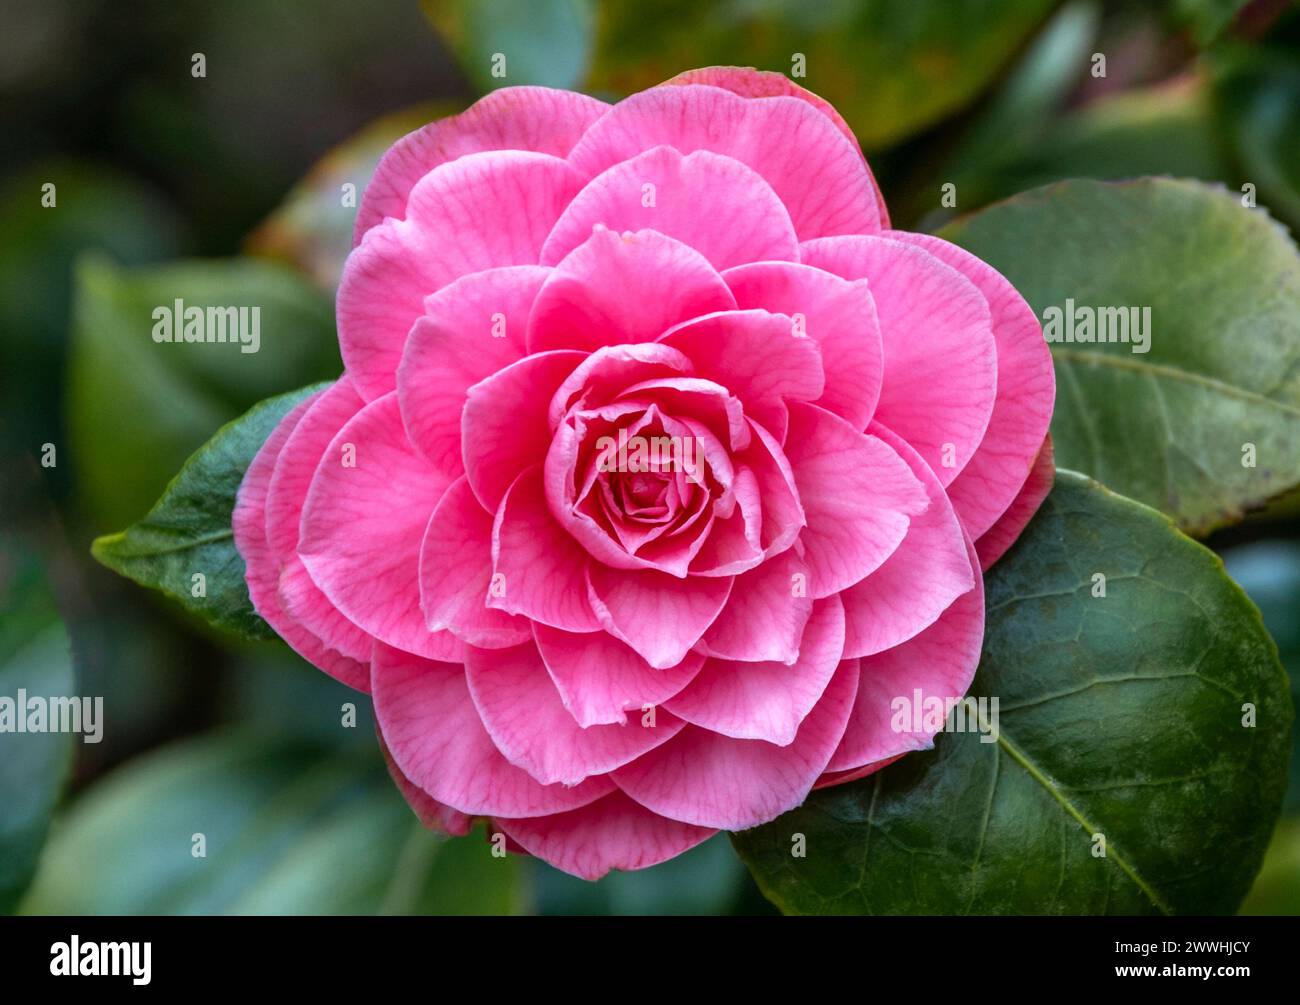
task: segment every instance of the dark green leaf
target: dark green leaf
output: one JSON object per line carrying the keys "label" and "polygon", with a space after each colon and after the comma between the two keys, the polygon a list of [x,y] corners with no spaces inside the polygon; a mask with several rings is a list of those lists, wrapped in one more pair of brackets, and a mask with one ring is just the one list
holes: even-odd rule
{"label": "dark green leaf", "polygon": [[[335,376],[341,368],[330,304],[322,294],[284,265],[253,259],[187,262],[134,270],[120,270],[101,257],[81,261],[77,274],[72,354],[69,364],[68,405],[72,452],[81,498],[100,527],[121,526],[145,510],[184,461],[218,427],[262,399],[291,387]],[[172,308],[179,298],[185,307],[260,307],[260,344],[257,352],[243,352],[239,342],[157,343],[152,338],[156,308]]]}
{"label": "dark green leaf", "polygon": [[[251,638],[275,638],[274,634],[251,607],[244,578],[245,565],[233,542],[232,517],[236,494],[248,466],[277,423],[299,401],[319,389],[319,385],[280,395],[258,404],[245,415],[221,428],[212,439],[188,460],[147,515],[124,531],[98,538],[91,551],[101,563],[145,586],[162,590],[208,622]],[[195,596],[197,574],[203,575],[203,596]]]}
{"label": "dark green leaf", "polygon": [[1150,309],[1149,353],[1133,342],[1053,343],[1057,381],[1056,407],[1051,428],[1059,464],[1086,472],[1131,497],[1170,513],[1186,529],[1197,534],[1241,517],[1241,513],[1300,482],[1300,264],[1300,256],[1285,231],[1262,210],[1243,208],[1239,196],[1195,182],[1144,178],[1130,183],[1071,181],[1028,192],[954,223],[940,232],[1005,273],[1042,319],[1046,310],[1119,308]]}
{"label": "dark green leaf", "polygon": [[[973,731],[941,733],[933,750],[915,754],[861,781],[815,792],[802,807],[733,839],[767,896],[789,913],[1083,914],[1220,913],[1235,911],[1259,867],[1285,787],[1292,712],[1285,676],[1257,611],[1210,552],[1178,533],[1164,517],[1070,472],[1059,472],[1055,488],[1020,540],[987,576],[987,636],[972,696],[999,699],[997,743]],[[794,834],[806,837],[806,857],[791,856]],[[1105,576],[1105,596],[1095,596],[1097,573]],[[1243,725],[1246,705],[1254,707],[1254,727]]]}
{"label": "dark green leaf", "polygon": [[228,733],[168,747],[130,764],[89,791],[59,824],[23,910],[29,913],[90,914],[370,914],[381,913],[494,914],[520,911],[519,862],[514,857],[496,858],[482,834],[446,841],[421,827],[392,784],[374,745],[327,750],[309,744]]}

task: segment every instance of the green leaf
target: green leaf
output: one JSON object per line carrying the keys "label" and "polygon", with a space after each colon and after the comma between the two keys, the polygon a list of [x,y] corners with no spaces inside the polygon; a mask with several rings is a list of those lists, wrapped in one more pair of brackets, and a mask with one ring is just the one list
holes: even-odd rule
{"label": "green leaf", "polygon": [[[1177,532],[1166,518],[1073,473],[1059,471],[1054,489],[1021,538],[986,577],[987,624],[982,660],[970,695],[999,700],[996,743],[974,731],[942,733],[933,750],[914,754],[864,780],[814,792],[803,806],[766,825],[733,837],[764,893],[787,913],[1080,914],[1226,913],[1236,909],[1259,867],[1285,787],[1292,714],[1286,679],[1258,613],[1212,553]],[[806,838],[806,857],[791,856],[794,834]],[[1254,705],[1255,726],[1243,726],[1245,704]],[[1105,596],[1095,596],[1097,573],[1105,576]],[[1105,857],[1095,857],[1098,833],[1105,838]]]}
{"label": "green leaf", "polygon": [[[83,259],[77,269],[72,353],[69,363],[69,426],[79,494],[98,526],[121,526],[145,510],[188,456],[220,426],[264,398],[293,387],[335,376],[341,368],[330,304],[323,295],[285,265],[253,259],[193,261],[139,269],[121,270],[102,257]],[[243,352],[240,343],[156,343],[152,336],[156,308],[172,308],[179,298],[185,307],[260,307],[260,344],[257,352]]]}
{"label": "green leaf", "polygon": [[750,66],[790,74],[796,71],[795,54],[806,57],[806,75],[793,79],[831,102],[869,150],[889,146],[961,109],[988,87],[1053,10],[1058,0],[992,4],[982,0],[838,0],[826,4],[791,0],[701,5],[693,0],[667,0],[649,6],[637,0],[607,0],[599,5],[596,57],[590,80],[592,87],[622,94],[648,87],[688,69],[713,64]]}
{"label": "green leaf", "polygon": [[1089,473],[1123,494],[1168,512],[1189,532],[1202,533],[1233,520],[1300,481],[1300,256],[1284,230],[1260,210],[1245,209],[1235,195],[1193,181],[1142,179],[1127,183],[1070,181],[1025,193],[949,225],[940,234],[968,249],[1006,275],[1043,320],[1046,308],[1150,308],[1149,353],[1128,342],[1052,344],[1057,380],[1056,407],[1051,427],[1058,464]]}
{"label": "green leaf", "polygon": [[427,123],[461,111],[460,104],[438,103],[400,111],[377,120],[327,153],[292,190],[284,201],[249,237],[245,247],[249,253],[283,260],[308,275],[319,288],[333,295],[350,248],[358,204],[380,158],[397,139]]}
{"label": "green leaf", "polygon": [[593,16],[591,0],[420,0],[426,16],[451,47],[463,71],[478,91],[485,92],[501,86],[538,85],[569,89],[581,86],[590,62],[593,32]]}
{"label": "green leaf", "polygon": [[[248,466],[275,426],[292,407],[324,385],[316,385],[278,396],[258,404],[245,415],[221,428],[182,468],[147,515],[124,531],[98,538],[91,549],[95,558],[107,567],[147,587],[159,589],[208,622],[251,638],[275,638],[275,634],[252,608],[244,579],[245,565],[233,542],[232,519],[237,491]],[[194,596],[195,574],[202,574],[205,596]]]}
{"label": "green leaf", "polygon": [[[0,731],[0,846],[0,914],[11,913],[35,871],[52,812],[72,763],[74,742],[79,738],[72,733],[23,733]],[[14,650],[0,651],[0,696],[17,702],[21,688],[29,696],[47,698],[76,696],[76,688],[68,637],[61,623],[55,622],[40,630],[33,638]],[[3,617],[6,636],[17,631],[15,612],[6,607]]]}
{"label": "green leaf", "polygon": [[421,827],[392,784],[374,745],[329,749],[234,731],[169,746],[127,765],[88,791],[56,828],[39,875],[22,907],[26,913],[81,914],[366,914],[384,913],[493,914],[520,911],[520,863],[512,857],[496,858],[482,834],[444,840]]}

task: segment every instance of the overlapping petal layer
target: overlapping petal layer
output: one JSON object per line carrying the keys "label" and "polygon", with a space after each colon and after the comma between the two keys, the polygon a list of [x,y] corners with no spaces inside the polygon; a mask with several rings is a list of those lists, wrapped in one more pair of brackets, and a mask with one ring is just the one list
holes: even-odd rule
{"label": "overlapping petal layer", "polygon": [[233,524],[254,607],[308,661],[373,696],[381,743],[396,782],[424,823],[458,834],[484,816],[509,843],[584,878],[656,864],[724,829],[750,828],[798,805],[814,787],[846,783],[932,742],[935,722],[894,716],[897,701],[957,700],[969,689],[983,636],[982,570],[1011,545],[1050,487],[1051,365],[1033,314],[1005,279],[965,252],[934,238],[890,230],[881,195],[848,127],[827,103],[778,75],[719,67],[691,73],[613,105],[546,88],[502,88],[461,115],[413,132],[385,155],[363,200],[337,300],[343,377],[290,412],[256,455],[241,488]]}

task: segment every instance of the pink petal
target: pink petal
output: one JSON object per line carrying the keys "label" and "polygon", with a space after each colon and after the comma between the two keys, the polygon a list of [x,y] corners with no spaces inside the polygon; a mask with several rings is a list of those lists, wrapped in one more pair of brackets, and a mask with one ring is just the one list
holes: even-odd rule
{"label": "pink petal", "polygon": [[525,150],[565,157],[586,129],[610,108],[604,103],[579,93],[536,86],[498,88],[473,104],[464,113],[432,122],[404,136],[382,156],[363,195],[355,224],[353,245],[359,244],[365,232],[388,217],[404,219],[409,195],[414,185],[435,167],[468,154],[501,150]]}
{"label": "pink petal", "polygon": [[741,310],[717,313],[687,321],[665,333],[659,343],[676,349],[691,360],[696,375],[721,385],[741,400],[747,414],[770,430],[784,428],[787,401],[812,401],[820,397],[824,388],[823,362],[816,342],[796,334],[791,317],[762,310]]}
{"label": "pink petal", "polygon": [[867,430],[893,448],[923,485],[930,503],[925,511],[913,518],[901,543],[876,571],[840,594],[845,606],[847,632],[844,653],[846,657],[866,656],[902,643],[933,622],[959,596],[973,588],[975,575],[968,558],[966,534],[938,479],[919,455],[894,432],[875,422]]}
{"label": "pink petal", "polygon": [[320,459],[337,432],[365,405],[345,374],[315,399],[290,436],[276,462],[267,495],[267,537],[280,565],[278,593],[283,609],[330,647],[362,663],[368,663],[374,638],[348,619],[325,597],[308,574],[297,553],[303,505]]}
{"label": "pink petal", "polygon": [[471,829],[473,818],[435,800],[404,775],[394,760],[381,731],[376,729],[379,745],[391,778],[420,821],[426,828],[456,836],[465,836]]}
{"label": "pink petal", "polygon": [[997,355],[989,306],[980,290],[963,274],[915,245],[885,237],[843,237],[808,242],[801,247],[802,261],[850,279],[868,278],[876,305],[884,352],[884,377],[875,417],[916,448],[944,484],[948,486],[973,456],[987,428],[996,395]]}
{"label": "pink petal", "polygon": [[[695,556],[702,546],[710,517],[679,534],[653,541],[644,553],[632,554],[621,541],[612,537],[606,526],[578,505],[578,482],[576,470],[580,441],[594,437],[587,427],[593,416],[586,411],[576,413],[560,425],[551,444],[544,467],[544,484],[547,501],[557,521],[597,562],[618,569],[657,569],[677,578],[685,577]],[[639,435],[642,425],[655,421],[662,424],[664,434],[682,441],[692,439],[698,444],[704,462],[725,485],[734,478],[725,449],[702,427],[661,417],[652,405],[638,422],[629,427],[629,435]],[[616,528],[616,535],[625,528]]]}
{"label": "pink petal", "polygon": [[849,281],[825,271],[803,264],[776,262],[746,264],[729,270],[724,276],[742,309],[757,308],[803,319],[804,332],[820,346],[826,389],[814,403],[840,416],[857,428],[864,429],[875,411],[883,374],[883,349],[875,306],[866,280]]}
{"label": "pink petal", "polygon": [[422,542],[419,562],[420,602],[431,631],[449,630],[459,639],[482,648],[500,648],[517,645],[532,638],[528,620],[487,606],[492,570],[492,539],[493,517],[483,509],[471,491],[465,478],[461,477],[448,488],[431,516]]}
{"label": "pink petal", "polygon": [[[279,560],[285,561],[295,554],[298,546],[302,507],[320,459],[335,435],[366,404],[356,392],[349,378],[345,374],[321,393],[315,395],[289,434],[277,459],[267,489],[266,531],[268,541]],[[369,657],[369,645],[364,658]]]}
{"label": "pink petal", "polygon": [[975,542],[982,568],[987,570],[1006,552],[1019,536],[1050,491],[1054,480],[1055,469],[1051,436],[1047,435],[1044,441],[1027,478],[1019,493],[1008,508],[991,528]]}
{"label": "pink petal", "polygon": [[468,388],[524,357],[524,338],[534,298],[550,271],[537,266],[511,266],[462,276],[425,300],[426,314],[414,322],[396,376],[402,414],[411,442],[438,468],[449,472],[462,470],[461,418]]}
{"label": "pink petal", "polygon": [[598,224],[591,236],[560,261],[541,292],[530,322],[527,341],[531,351],[567,348],[590,350],[608,345],[649,342],[680,321],[713,311],[734,309],[735,301],[721,276],[698,251],[653,229],[619,234]]}
{"label": "pink petal", "polygon": [[790,428],[785,449],[808,524],[799,536],[809,568],[809,595],[816,599],[847,588],[874,572],[902,542],[911,518],[924,512],[927,505],[926,490],[901,457],[888,444],[876,436],[860,433],[840,418],[816,406],[796,402],[790,406]]}
{"label": "pink petal", "polygon": [[715,522],[690,563],[690,574],[702,576],[733,576],[748,572],[759,566],[765,556],[762,544],[762,508],[761,493],[756,476],[750,467],[742,467],[735,472],[732,488],[737,506],[730,516]]}
{"label": "pink petal", "polygon": [[[902,644],[862,659],[860,680],[851,715],[841,743],[825,769],[829,772],[848,771],[905,753],[933,747],[934,724],[924,722],[925,699],[957,699],[966,694],[979,661],[984,625],[984,598],[982,577],[976,574],[974,587],[959,598],[929,627]],[[972,569],[976,564],[974,547],[967,547]],[[917,704],[916,691],[922,694]]]}
{"label": "pink petal", "polygon": [[461,420],[461,448],[467,476],[475,495],[486,509],[495,512],[509,487],[522,471],[544,461],[551,439],[547,417],[552,395],[584,359],[584,354],[570,350],[559,350],[526,357],[469,388]]}
{"label": "pink petal", "polygon": [[694,419],[708,426],[718,440],[728,443],[733,451],[743,450],[749,445],[751,437],[749,425],[745,420],[743,404],[725,388],[714,382],[694,377],[663,377],[641,381],[627,387],[620,396],[624,399],[646,400],[660,405],[662,411],[669,415]]}
{"label": "pink petal", "polygon": [[485,728],[505,758],[526,771],[540,783],[574,785],[589,777],[602,775],[629,762],[671,738],[683,727],[680,720],[661,710],[650,727],[639,719],[619,724],[580,726],[565,708],[535,644],[531,641],[509,649],[470,649],[466,659],[466,674],[470,692]]}
{"label": "pink petal", "polygon": [[614,231],[656,230],[697,250],[718,270],[745,262],[769,259],[798,260],[798,244],[788,212],[767,183],[751,169],[733,159],[701,150],[685,156],[669,146],[659,146],[610,167],[587,184],[563,213],[542,249],[541,264],[554,265],[589,238],[598,223]]}
{"label": "pink petal", "polygon": [[627,710],[643,711],[649,706],[659,705],[686,686],[704,663],[703,655],[691,652],[675,667],[656,670],[626,645],[603,631],[583,634],[569,633],[534,623],[533,630],[538,649],[564,706],[580,727],[627,722]]}
{"label": "pink petal", "polygon": [[761,824],[802,803],[823,770],[842,736],[858,685],[857,661],[843,661],[813,711],[804,720],[792,744],[781,747],[762,740],[737,740],[688,724],[676,737],[612,774],[617,786],[643,806],[659,814],[688,823],[728,830],[739,830]]}
{"label": "pink petal", "polygon": [[601,628],[588,600],[585,573],[588,555],[559,525],[548,507],[543,488],[540,464],[521,474],[507,493],[495,517],[492,551],[495,575],[501,576],[502,595],[489,595],[488,605],[568,632],[592,632]]}
{"label": "pink petal", "polygon": [[[858,142],[851,128],[828,101],[795,83],[781,73],[757,70],[745,67],[717,66],[686,71],[666,81],[667,85],[699,84],[722,88],[746,98],[757,98],[781,96],[791,96],[807,102],[828,118],[862,156]],[[871,180],[880,219],[878,226],[867,228],[863,233],[870,233],[890,226],[886,206],[878,184],[872,176]]]}
{"label": "pink petal", "polygon": [[346,260],[337,296],[337,318],[341,354],[361,396],[370,401],[396,388],[396,373],[411,327],[424,312],[425,298],[463,275],[503,266],[536,265],[543,241],[577,190],[576,176],[566,162],[550,155],[513,150],[467,155],[435,168],[412,188],[405,220],[390,220],[371,228]]}
{"label": "pink petal", "polygon": [[430,633],[419,607],[419,560],[421,543],[429,518],[451,479],[430,466],[410,445],[401,422],[396,392],[368,404],[338,432],[320,460],[303,511],[299,553],[310,575],[328,599],[351,621],[387,644],[431,658],[457,659],[462,645],[447,632]]}
{"label": "pink petal", "polygon": [[[373,648],[374,638],[339,612],[314,582],[299,557],[295,554],[281,565],[277,587],[277,595],[284,612],[319,639],[328,648],[338,651],[364,667],[369,661],[369,652]],[[368,690],[368,670],[360,686],[362,690]],[[352,678],[345,682],[359,687]]]}
{"label": "pink petal", "polygon": [[523,770],[507,762],[485,730],[471,698],[462,665],[429,661],[381,644],[376,646],[372,664],[372,682],[376,720],[396,765],[411,782],[439,802],[468,815],[532,816],[560,812],[585,805],[614,790],[611,781],[596,777],[576,786],[542,785]]}
{"label": "pink petal", "polygon": [[665,708],[690,723],[732,738],[764,740],[785,747],[793,742],[801,724],[824,693],[840,661],[844,640],[844,612],[838,597],[817,601],[801,641],[798,658],[792,665],[774,661],[746,662],[710,659],[689,685],[665,703]]}
{"label": "pink petal", "polygon": [[655,343],[640,343],[629,345],[604,346],[589,354],[562,382],[550,402],[547,412],[547,422],[553,430],[574,405],[585,403],[588,409],[610,402],[631,385],[654,379],[669,379],[690,373],[691,361],[677,350]]}
{"label": "pink petal", "polygon": [[890,765],[905,755],[902,754],[872,763],[850,771],[834,772],[824,772],[813,786],[814,790],[818,790],[843,784],[866,777]]}
{"label": "pink petal", "polygon": [[997,394],[986,432],[974,456],[948,488],[948,494],[969,534],[977,541],[1011,503],[1038,453],[1048,429],[1054,405],[1055,381],[1050,353],[1034,311],[1001,274],[965,250],[934,236],[898,231],[886,235],[919,246],[972,281],[989,302],[992,318],[992,329],[997,349]]}
{"label": "pink petal", "polygon": [[496,819],[496,824],[527,851],[557,868],[585,880],[596,881],[613,869],[632,870],[646,868],[668,860],[701,843],[716,832],[665,818],[645,809],[622,793],[615,791],[584,807],[567,812],[525,819]]}
{"label": "pink petal", "polygon": [[797,659],[804,630],[812,611],[813,601],[807,594],[808,567],[795,548],[790,548],[753,569],[738,576],[726,607],[702,637],[699,648],[704,654],[721,659],[750,662],[771,661],[789,665]]}
{"label": "pink petal", "polygon": [[295,652],[338,680],[359,690],[367,691],[369,674],[366,666],[326,646],[319,638],[284,611],[278,596],[279,565],[267,541],[266,526],[267,489],[278,457],[293,431],[312,404],[320,398],[319,393],[302,401],[286,414],[264,443],[247,470],[238,492],[231,522],[235,545],[246,565],[245,578],[253,607]]}
{"label": "pink petal", "polygon": [[588,598],[599,622],[609,633],[627,643],[653,667],[664,670],[680,663],[721,611],[731,590],[732,578],[694,577],[679,579],[661,572],[649,570],[633,571],[609,568],[598,563],[591,563],[588,568]]}
{"label": "pink petal", "polygon": [[807,521],[800,499],[793,472],[781,446],[769,432],[758,424],[751,421],[751,430],[754,434],[749,448],[739,460],[753,472],[757,481],[763,508],[763,521],[760,540],[768,556],[780,554],[795,542]]}
{"label": "pink petal", "polygon": [[767,181],[788,210],[800,239],[843,234],[869,233],[880,229],[881,215],[875,185],[858,148],[827,117],[806,100],[790,96],[743,98],[717,86],[688,85],[651,88],[625,99],[587,131],[570,154],[571,163],[589,176],[635,156],[639,152],[663,143],[686,154],[703,150],[723,154],[747,165]]}

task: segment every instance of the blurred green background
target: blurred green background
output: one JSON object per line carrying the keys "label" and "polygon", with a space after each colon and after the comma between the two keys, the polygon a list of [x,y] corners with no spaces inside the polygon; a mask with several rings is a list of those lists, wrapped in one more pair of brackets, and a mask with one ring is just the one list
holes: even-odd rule
{"label": "blurred green background", "polygon": [[[331,298],[355,210],[340,204],[340,185],[362,186],[386,145],[423,121],[460,110],[493,85],[531,83],[580,88],[610,100],[698,65],[738,64],[785,72],[836,104],[866,149],[897,227],[926,230],[1016,192],[1061,178],[1165,174],[1257,187],[1257,201],[1294,231],[1300,224],[1300,9],[1287,1],[749,0],[634,2],[627,0],[371,0],[222,0],[6,0],[0,43],[0,219],[0,690],[104,696],[104,742],[0,740],[0,907],[40,912],[771,913],[723,836],[659,868],[585,885],[530,859],[494,860],[482,835],[445,843],[421,830],[383,773],[365,698],[333,683],[278,644],[250,644],[223,636],[91,561],[88,543],[141,517],[193,449],[257,400],[339,372]],[[1284,499],[1209,541],[1261,609],[1300,692],[1300,505]],[[290,337],[259,355],[258,380],[231,371],[225,354],[141,352],[141,318],[180,287],[189,302],[257,302]],[[1300,913],[1300,772],[1294,770],[1285,816],[1245,912]],[[493,54],[506,54],[506,78],[492,77]],[[194,833],[207,839],[207,858],[192,857]]]}

